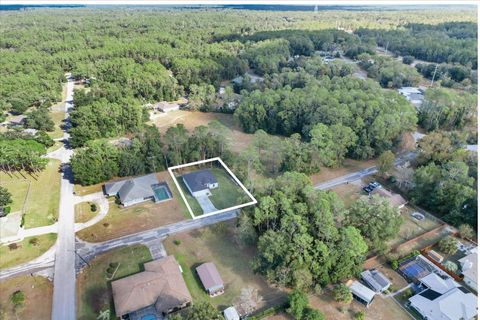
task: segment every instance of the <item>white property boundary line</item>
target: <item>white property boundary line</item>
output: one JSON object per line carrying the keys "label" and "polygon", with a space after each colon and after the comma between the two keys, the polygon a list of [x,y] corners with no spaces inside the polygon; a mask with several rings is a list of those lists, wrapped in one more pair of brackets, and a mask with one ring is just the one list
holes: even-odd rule
{"label": "white property boundary line", "polygon": [[[180,165],[169,167],[168,170],[176,186],[179,191],[182,198],[188,209],[192,219],[198,219],[218,214],[229,211],[231,211],[252,205],[257,204],[257,200],[253,196],[234,174],[219,157],[198,161]],[[218,161],[229,174],[242,189],[250,198],[252,201],[247,203],[228,208],[223,209],[212,212],[199,216],[195,216],[174,174],[173,175],[173,170],[179,169],[191,166],[212,162]]]}

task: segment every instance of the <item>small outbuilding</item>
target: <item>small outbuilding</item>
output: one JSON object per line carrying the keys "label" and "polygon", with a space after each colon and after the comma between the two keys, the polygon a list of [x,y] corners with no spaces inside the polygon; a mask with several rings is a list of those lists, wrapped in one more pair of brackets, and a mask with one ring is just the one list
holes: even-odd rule
{"label": "small outbuilding", "polygon": [[185,174],[182,178],[188,190],[192,196],[197,197],[206,196],[210,196],[211,194],[210,190],[218,187],[218,182],[216,178],[210,170],[205,169],[203,170],[196,171]]}
{"label": "small outbuilding", "polygon": [[174,102],[173,102],[162,101],[157,103],[152,107],[156,110],[166,113],[171,111],[178,110],[180,109],[180,105],[178,103]]}
{"label": "small outbuilding", "polygon": [[224,310],[224,312],[223,312],[225,320],[240,320],[240,317],[235,307],[231,306]]}
{"label": "small outbuilding", "polygon": [[224,284],[216,267],[214,263],[208,262],[203,264],[196,268],[197,273],[205,289],[210,296],[216,296],[224,293]]}
{"label": "small outbuilding", "polygon": [[442,255],[437,252],[433,250],[431,250],[427,252],[428,256],[435,260],[436,262],[441,263],[443,262],[444,258]]}
{"label": "small outbuilding", "polygon": [[376,292],[378,293],[386,291],[390,287],[391,283],[386,276],[385,277],[382,273],[375,269],[369,269],[371,270],[366,270],[361,273],[361,277],[364,282],[372,289]]}
{"label": "small outbuilding", "polygon": [[350,289],[354,298],[358,301],[363,304],[367,307],[373,302],[375,296],[375,292],[370,289],[359,282],[355,281],[350,285]]}

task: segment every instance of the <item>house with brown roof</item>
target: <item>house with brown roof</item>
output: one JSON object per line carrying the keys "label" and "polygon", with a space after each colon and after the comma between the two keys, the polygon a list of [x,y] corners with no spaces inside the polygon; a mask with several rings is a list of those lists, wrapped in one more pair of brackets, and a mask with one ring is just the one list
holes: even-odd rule
{"label": "house with brown roof", "polygon": [[375,188],[371,193],[372,195],[376,194],[380,196],[381,197],[386,198],[393,207],[401,209],[402,208],[409,202],[403,198],[400,194],[396,194],[389,191],[382,187],[380,188]]}
{"label": "house with brown roof", "polygon": [[210,296],[214,296],[222,294],[224,291],[224,284],[216,267],[214,263],[208,262],[203,264],[196,268],[197,273],[201,281],[203,286]]}
{"label": "house with brown roof", "polygon": [[165,315],[191,305],[192,299],[182,275],[181,269],[178,263],[172,255],[143,264],[145,271],[111,282],[116,315],[121,318],[127,315],[132,319],[141,318],[141,315]]}

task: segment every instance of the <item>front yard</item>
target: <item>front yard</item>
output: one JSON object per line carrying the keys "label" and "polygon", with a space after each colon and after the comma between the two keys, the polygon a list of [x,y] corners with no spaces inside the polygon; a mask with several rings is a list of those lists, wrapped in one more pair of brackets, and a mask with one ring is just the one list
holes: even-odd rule
{"label": "front yard", "polygon": [[[75,205],[75,222],[78,223],[83,223],[88,221],[97,215],[98,211],[99,210],[98,205],[93,202],[82,202]],[[94,209],[96,210],[91,210]]]}
{"label": "front yard", "polygon": [[[253,272],[251,262],[254,256],[254,248],[241,248],[234,240],[234,225],[230,223],[220,223],[214,226],[189,232],[172,235],[163,242],[169,255],[174,255],[182,267],[185,281],[195,303],[202,301],[209,301],[221,311],[231,305],[239,302],[241,292],[253,288],[257,290],[262,299],[258,303],[258,309],[277,305],[286,301],[286,293],[277,288],[268,285],[263,277]],[[196,273],[195,268],[205,262],[213,262],[217,268],[225,285],[225,293],[219,296],[211,298],[205,291]]]}
{"label": "front yard", "polygon": [[[31,277],[33,276],[20,276],[1,281],[0,284],[0,319],[23,319],[50,320],[51,318],[52,301],[53,293],[53,284],[45,278],[37,276]],[[19,290],[24,293],[25,299],[24,306],[15,312],[14,307],[10,300],[12,294]]]}
{"label": "front yard", "polygon": [[22,263],[27,262],[41,255],[46,252],[49,248],[53,246],[56,240],[57,235],[53,233],[38,236],[26,238],[22,241],[8,245],[0,245],[0,269],[11,267]]}
{"label": "front yard", "polygon": [[173,198],[169,200],[157,203],[149,201],[124,208],[116,203],[114,198],[109,199],[109,210],[105,218],[96,224],[77,233],[78,237],[86,241],[93,242],[100,242],[120,237],[126,235],[162,226],[184,220],[191,217],[178,192],[178,190],[174,187],[168,172],[163,172],[158,173],[159,181],[166,181],[169,187],[172,192]]}
{"label": "front yard", "polygon": [[84,320],[96,319],[101,311],[110,310],[110,319],[116,319],[114,308],[110,282],[127,276],[133,274],[143,271],[143,263],[147,262],[152,260],[150,252],[147,247],[140,245],[136,245],[113,250],[99,256],[92,260],[89,267],[85,267],[81,273],[77,276],[77,319]]}
{"label": "front yard", "polygon": [[31,174],[24,172],[17,172],[8,174],[4,172],[0,172],[0,185],[8,189],[12,196],[13,202],[11,206],[11,212],[23,211],[24,215],[24,228],[33,228],[53,224],[56,220],[58,216],[60,193],[60,175],[59,171],[60,161],[56,160],[50,160],[45,169],[37,174]]}

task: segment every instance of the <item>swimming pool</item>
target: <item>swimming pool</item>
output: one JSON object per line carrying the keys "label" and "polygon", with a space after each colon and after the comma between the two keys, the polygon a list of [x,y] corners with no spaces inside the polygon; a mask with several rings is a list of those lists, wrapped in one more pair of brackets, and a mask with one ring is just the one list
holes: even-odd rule
{"label": "swimming pool", "polygon": [[159,184],[151,186],[154,193],[155,202],[162,201],[172,198],[171,193],[168,187],[168,185],[164,184]]}
{"label": "swimming pool", "polygon": [[150,315],[146,315],[141,318],[141,320],[157,320],[157,317],[155,315],[151,314]]}

